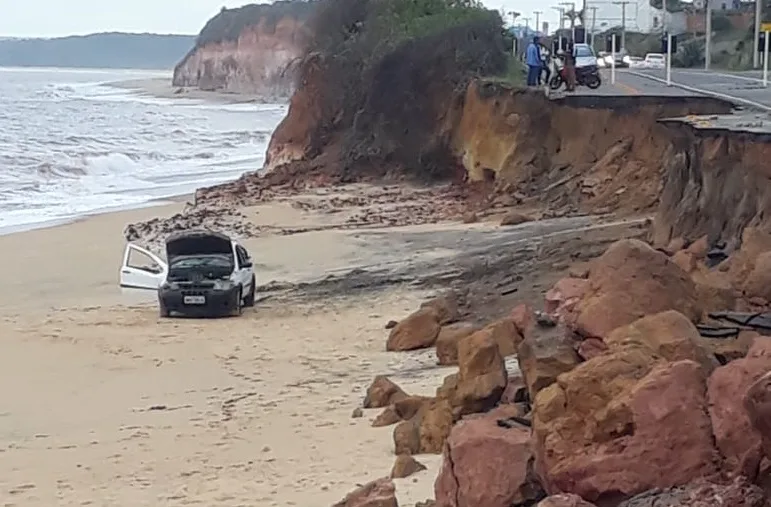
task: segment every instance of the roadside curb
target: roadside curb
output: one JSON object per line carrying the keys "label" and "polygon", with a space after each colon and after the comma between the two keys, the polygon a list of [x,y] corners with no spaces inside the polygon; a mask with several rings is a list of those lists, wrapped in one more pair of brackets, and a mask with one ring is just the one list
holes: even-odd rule
{"label": "roadside curb", "polygon": [[[756,102],[751,100],[711,91],[698,88],[671,81],[671,85],[690,92],[715,97],[738,105],[739,104],[771,113],[771,106]],[[666,80],[658,77],[635,71],[628,70],[627,73],[640,77],[666,84]]]}

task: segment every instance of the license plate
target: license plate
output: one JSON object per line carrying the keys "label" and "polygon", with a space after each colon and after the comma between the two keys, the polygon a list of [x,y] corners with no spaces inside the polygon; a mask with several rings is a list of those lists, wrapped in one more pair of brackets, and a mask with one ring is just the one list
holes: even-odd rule
{"label": "license plate", "polygon": [[206,299],[205,296],[184,296],[183,300],[184,304],[191,305],[202,305],[206,303]]}

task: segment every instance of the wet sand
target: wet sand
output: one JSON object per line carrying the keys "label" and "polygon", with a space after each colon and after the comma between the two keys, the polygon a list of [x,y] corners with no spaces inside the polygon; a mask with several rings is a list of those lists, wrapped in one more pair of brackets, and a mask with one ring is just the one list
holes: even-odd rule
{"label": "wet sand", "polygon": [[195,88],[172,86],[170,73],[168,78],[160,77],[119,81],[108,84],[111,86],[127,90],[140,94],[156,98],[171,99],[186,99],[211,102],[222,104],[257,103],[267,102],[258,95],[222,92],[218,91],[206,91]]}

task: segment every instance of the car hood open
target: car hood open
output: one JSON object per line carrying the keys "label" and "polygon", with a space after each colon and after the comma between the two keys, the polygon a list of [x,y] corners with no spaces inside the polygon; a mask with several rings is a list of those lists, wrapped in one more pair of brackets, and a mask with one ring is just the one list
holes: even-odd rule
{"label": "car hood open", "polygon": [[223,234],[210,231],[200,230],[194,231],[187,231],[174,234],[168,237],[166,241],[166,254],[167,260],[170,264],[173,258],[181,256],[204,255],[227,255],[232,256],[233,253],[231,239],[227,236]]}

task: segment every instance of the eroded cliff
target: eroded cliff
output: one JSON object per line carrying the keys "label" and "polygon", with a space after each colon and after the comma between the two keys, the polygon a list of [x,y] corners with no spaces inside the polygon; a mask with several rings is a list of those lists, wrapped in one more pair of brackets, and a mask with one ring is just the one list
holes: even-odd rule
{"label": "eroded cliff", "polygon": [[303,54],[309,37],[307,20],[315,7],[315,2],[294,0],[270,4],[253,4],[234,9],[224,9],[207,23],[199,34],[195,46],[174,69],[173,86],[196,87],[205,90],[259,95],[268,98],[288,98],[293,91],[299,59]]}
{"label": "eroded cliff", "polygon": [[771,155],[771,131],[766,121],[743,123],[714,117],[710,118],[686,118],[661,121],[668,129],[667,135],[671,142],[664,156],[664,182],[660,208],[654,224],[654,244],[665,245],[670,239],[681,237],[692,241],[707,234],[709,246],[720,244],[729,251],[739,246],[744,229],[749,226],[771,234],[771,167],[768,162]]}

